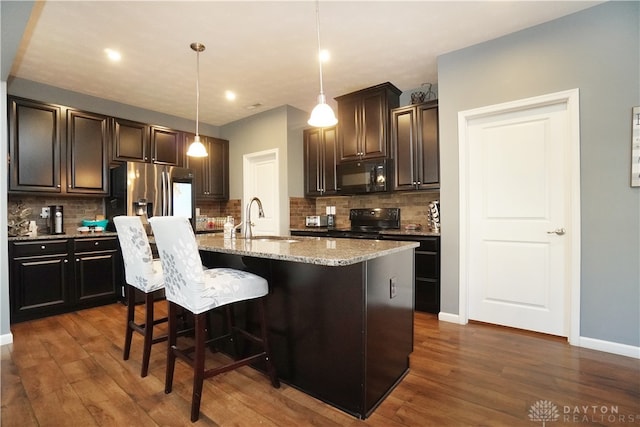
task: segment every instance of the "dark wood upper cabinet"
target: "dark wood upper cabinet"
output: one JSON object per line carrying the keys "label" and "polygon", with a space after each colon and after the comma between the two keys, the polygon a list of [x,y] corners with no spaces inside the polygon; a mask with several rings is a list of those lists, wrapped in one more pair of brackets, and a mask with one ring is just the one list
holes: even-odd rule
{"label": "dark wood upper cabinet", "polygon": [[[207,151],[208,156],[203,158],[187,157],[187,167],[193,170],[195,177],[196,200],[228,200],[229,196],[229,141],[217,138],[204,136],[201,135],[201,140]],[[184,133],[185,149],[193,141],[195,134],[189,133]]]}
{"label": "dark wood upper cabinet", "polygon": [[9,191],[22,191],[52,193],[61,193],[61,152],[62,148],[60,123],[61,115],[61,106],[46,104],[19,98],[9,97]]}
{"label": "dark wood upper cabinet", "polygon": [[117,161],[127,161],[150,162],[150,149],[149,130],[150,126],[147,124],[118,118],[114,118],[113,123],[113,153],[112,160]]}
{"label": "dark wood upper cabinet", "polygon": [[439,151],[438,128],[438,104],[436,100],[428,102],[395,109],[392,112],[392,153],[394,160],[394,190],[414,190],[439,188]]}
{"label": "dark wood upper cabinet", "polygon": [[111,143],[109,117],[75,110],[62,106],[48,104],[9,96],[9,192],[16,192],[97,195],[108,194],[108,158]]}
{"label": "dark wood upper cabinet", "polygon": [[337,129],[335,126],[327,128],[315,128],[304,130],[303,134],[304,144],[304,186],[305,196],[313,197],[327,195],[333,195],[337,194],[337,179],[336,175],[337,153]]}
{"label": "dark wood upper cabinet", "polygon": [[67,110],[67,193],[93,194],[102,195],[108,194],[109,189],[108,166],[109,150],[111,143],[109,128],[110,117],[76,110]]}
{"label": "dark wood upper cabinet", "polygon": [[183,147],[183,133],[179,131],[164,127],[158,126],[150,126],[151,155],[151,162],[161,164],[177,166],[184,166],[185,153]]}
{"label": "dark wood upper cabinet", "polygon": [[338,132],[339,162],[371,158],[381,158],[388,157],[390,110],[399,106],[399,96],[401,91],[389,82],[361,90],[335,98],[338,104]]}

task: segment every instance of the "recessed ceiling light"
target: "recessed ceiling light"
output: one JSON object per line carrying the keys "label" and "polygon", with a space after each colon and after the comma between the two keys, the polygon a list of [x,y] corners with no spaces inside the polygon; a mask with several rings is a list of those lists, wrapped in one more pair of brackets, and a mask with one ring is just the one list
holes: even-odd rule
{"label": "recessed ceiling light", "polygon": [[233,92],[229,90],[228,89],[225,93],[225,96],[227,100],[232,101],[236,99],[236,94]]}
{"label": "recessed ceiling light", "polygon": [[121,54],[117,51],[113,49],[107,48],[103,50],[104,51],[109,59],[112,61],[116,62],[121,60]]}
{"label": "recessed ceiling light", "polygon": [[321,62],[328,62],[330,58],[330,54],[328,50],[321,50],[319,54],[319,58]]}

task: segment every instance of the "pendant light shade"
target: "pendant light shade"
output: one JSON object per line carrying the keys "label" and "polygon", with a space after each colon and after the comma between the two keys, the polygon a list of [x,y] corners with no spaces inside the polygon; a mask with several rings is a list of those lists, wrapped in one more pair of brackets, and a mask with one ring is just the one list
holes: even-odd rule
{"label": "pendant light shade", "polygon": [[186,154],[191,157],[204,157],[208,156],[208,154],[205,147],[200,140],[200,136],[196,135],[193,142],[190,145]]}
{"label": "pendant light shade", "polygon": [[316,22],[317,32],[318,54],[320,85],[320,93],[318,97],[318,104],[314,108],[308,121],[308,125],[316,127],[327,127],[335,125],[338,121],[331,107],[327,104],[323,89],[323,79],[321,54],[320,33],[319,8],[319,1],[316,1]]}
{"label": "pendant light shade", "polygon": [[195,51],[197,56],[197,67],[196,90],[196,128],[194,141],[190,145],[187,152],[187,156],[194,157],[204,157],[208,156],[205,146],[201,142],[199,134],[199,99],[200,95],[199,90],[199,53],[205,50],[205,46],[200,43],[195,42],[190,45],[191,49]]}

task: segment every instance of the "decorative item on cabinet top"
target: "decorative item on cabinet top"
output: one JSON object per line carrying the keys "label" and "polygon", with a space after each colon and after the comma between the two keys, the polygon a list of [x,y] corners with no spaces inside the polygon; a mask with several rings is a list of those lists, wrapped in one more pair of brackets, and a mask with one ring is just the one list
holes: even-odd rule
{"label": "decorative item on cabinet top", "polygon": [[420,86],[426,87],[426,92],[422,91],[416,91],[411,93],[411,104],[419,104],[433,99],[437,99],[437,95],[435,91],[432,90],[433,84],[431,83],[424,83]]}

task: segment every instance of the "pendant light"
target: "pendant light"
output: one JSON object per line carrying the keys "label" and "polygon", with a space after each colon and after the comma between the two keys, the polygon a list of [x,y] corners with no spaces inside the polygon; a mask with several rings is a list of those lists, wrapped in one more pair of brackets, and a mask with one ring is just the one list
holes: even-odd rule
{"label": "pendant light", "polygon": [[202,43],[195,42],[190,45],[191,49],[195,51],[197,56],[197,68],[196,91],[196,128],[194,140],[190,145],[187,152],[187,156],[196,157],[206,157],[208,154],[205,147],[200,140],[199,131],[199,99],[200,95],[199,88],[199,56],[200,52],[204,51],[205,47]]}
{"label": "pendant light", "polygon": [[337,123],[337,119],[331,107],[327,104],[323,89],[322,62],[321,56],[320,33],[319,6],[319,0],[316,0],[316,18],[318,50],[319,73],[320,79],[320,93],[318,97],[318,104],[314,108],[308,121],[308,124],[315,127],[327,127],[335,125]]}

